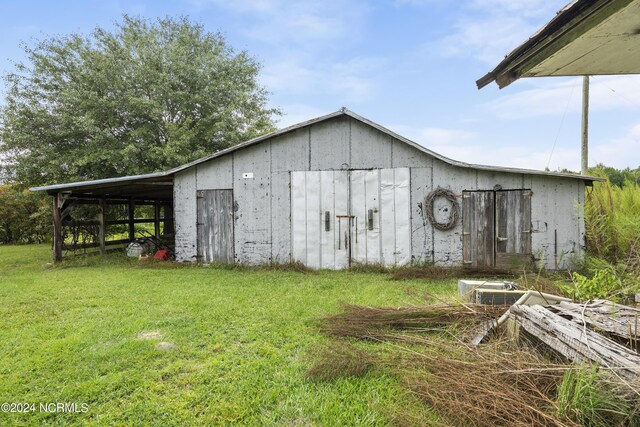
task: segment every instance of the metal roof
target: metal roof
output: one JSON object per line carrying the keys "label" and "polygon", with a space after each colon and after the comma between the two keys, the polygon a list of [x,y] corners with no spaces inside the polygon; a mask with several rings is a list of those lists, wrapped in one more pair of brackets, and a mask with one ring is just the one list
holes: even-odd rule
{"label": "metal roof", "polygon": [[290,126],[250,140],[226,149],[218,151],[210,155],[166,171],[140,175],[50,185],[31,188],[30,191],[46,191],[51,193],[60,191],[87,190],[94,190],[98,192],[102,189],[131,184],[142,184],[147,183],[151,185],[155,182],[168,181],[177,173],[197,165],[273,138],[314,124],[323,122],[339,116],[347,116],[366,124],[439,160],[456,167],[511,173],[552,176],[575,179],[581,179],[587,181],[604,181],[602,178],[564,173],[505,167],[492,166],[473,164],[457,161],[441,155],[351,111],[343,108],[335,112]]}
{"label": "metal roof", "polygon": [[459,167],[502,172],[564,177],[568,178],[581,179],[589,181],[598,181],[602,180],[601,178],[572,174],[506,167],[491,166],[467,163],[451,159],[433,151],[390,130],[351,111],[343,107],[342,109],[330,114],[299,123],[265,135],[256,138],[224,150],[219,151],[207,156],[173,169],[168,173],[174,173],[179,172],[199,164],[261,142],[268,139],[305,127],[318,123],[323,122],[338,116],[347,116],[366,124],[384,133],[448,164]]}
{"label": "metal roof", "polygon": [[479,89],[495,81],[501,89],[521,77],[632,74],[640,73],[640,0],[574,0],[558,12],[556,16],[526,41],[511,52],[491,71],[475,82]]}

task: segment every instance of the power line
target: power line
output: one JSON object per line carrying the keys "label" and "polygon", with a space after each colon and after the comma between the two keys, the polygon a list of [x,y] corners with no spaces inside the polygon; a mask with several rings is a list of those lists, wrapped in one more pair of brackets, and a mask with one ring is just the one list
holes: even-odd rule
{"label": "power line", "polygon": [[546,167],[546,169],[549,169],[549,166],[561,131],[563,126],[564,121],[572,98],[573,93],[579,81],[577,79],[575,84],[573,85],[564,110],[554,142],[549,157]]}

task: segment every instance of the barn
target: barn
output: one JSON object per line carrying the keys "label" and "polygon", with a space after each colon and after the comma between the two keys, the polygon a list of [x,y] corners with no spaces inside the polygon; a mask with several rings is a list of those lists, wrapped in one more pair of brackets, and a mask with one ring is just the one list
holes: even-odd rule
{"label": "barn", "polygon": [[[65,216],[76,203],[97,203],[99,207],[95,245],[104,252],[111,242],[106,240],[104,211],[110,203],[129,206],[129,240],[136,238],[134,225],[139,222],[155,222],[155,231],[172,237],[176,260],[192,262],[260,264],[298,261],[314,268],[340,269],[356,264],[403,265],[409,263],[431,263],[444,266],[465,266],[475,268],[501,268],[533,263],[551,269],[564,269],[583,256],[585,247],[584,204],[586,187],[599,178],[550,172],[468,164],[449,159],[344,108],[336,112],[273,132],[176,168],[153,174],[38,187],[31,190],[46,191],[54,197],[54,254],[58,260],[67,244],[62,230],[73,222]],[[135,207],[147,204],[157,207],[152,219],[136,219]]]}

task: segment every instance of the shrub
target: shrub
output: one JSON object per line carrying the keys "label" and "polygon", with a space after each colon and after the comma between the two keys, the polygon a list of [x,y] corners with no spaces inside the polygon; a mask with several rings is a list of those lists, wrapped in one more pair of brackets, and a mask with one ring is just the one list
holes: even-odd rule
{"label": "shrub", "polygon": [[50,240],[52,233],[50,198],[45,195],[31,192],[13,185],[0,185],[0,244],[18,243],[19,244],[40,243]]}

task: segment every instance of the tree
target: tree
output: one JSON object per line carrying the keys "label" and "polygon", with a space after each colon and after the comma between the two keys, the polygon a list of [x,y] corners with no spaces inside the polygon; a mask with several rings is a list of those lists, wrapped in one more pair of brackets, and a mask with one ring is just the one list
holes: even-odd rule
{"label": "tree", "polygon": [[212,34],[185,18],[164,18],[153,22],[125,15],[112,31],[98,27],[87,37],[77,34],[40,41],[32,48],[24,46],[28,63],[19,63],[5,77],[7,92],[5,104],[0,111],[0,157],[5,157],[5,174],[17,182],[33,185],[146,173],[168,169],[273,130],[273,116],[279,114],[278,110],[266,108],[267,92],[257,81],[260,65],[246,52],[235,53],[220,34]]}
{"label": "tree", "polygon": [[41,243],[50,238],[52,225],[50,220],[51,210],[51,199],[43,194],[30,192],[17,186],[0,184],[0,244],[17,243]]}

